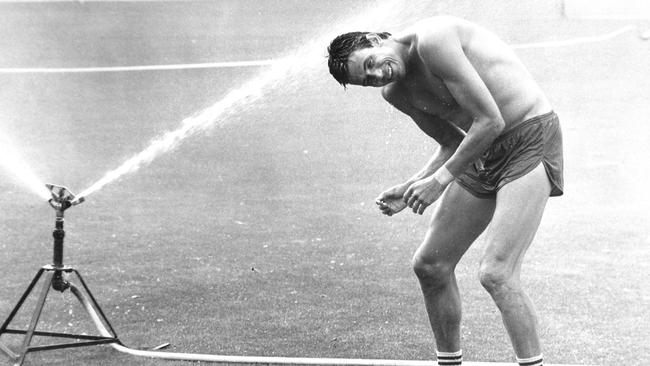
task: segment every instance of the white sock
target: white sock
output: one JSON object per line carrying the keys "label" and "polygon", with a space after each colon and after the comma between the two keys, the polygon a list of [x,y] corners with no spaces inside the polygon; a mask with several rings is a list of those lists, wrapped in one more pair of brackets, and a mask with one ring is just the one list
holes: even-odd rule
{"label": "white sock", "polygon": [[456,366],[462,364],[462,350],[455,352],[446,352],[436,351],[437,361],[439,366]]}
{"label": "white sock", "polygon": [[520,366],[543,366],[543,356],[541,353],[540,355],[528,358],[518,358],[517,356],[517,361]]}

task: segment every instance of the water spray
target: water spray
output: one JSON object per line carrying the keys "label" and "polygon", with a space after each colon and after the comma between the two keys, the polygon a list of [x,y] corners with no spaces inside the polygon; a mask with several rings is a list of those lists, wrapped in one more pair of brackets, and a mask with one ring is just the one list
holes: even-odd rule
{"label": "water spray", "polygon": [[2,130],[0,130],[0,169],[9,173],[18,182],[19,182],[42,199],[46,200],[50,199],[51,195],[48,189],[30,168],[27,162],[14,145],[14,140]]}

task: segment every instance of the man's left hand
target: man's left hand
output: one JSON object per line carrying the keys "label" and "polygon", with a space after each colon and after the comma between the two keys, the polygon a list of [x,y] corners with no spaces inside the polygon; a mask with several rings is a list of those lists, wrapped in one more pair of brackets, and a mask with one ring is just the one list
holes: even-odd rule
{"label": "man's left hand", "polygon": [[426,208],[438,199],[444,191],[446,187],[436,180],[433,176],[431,176],[419,180],[410,185],[403,197],[404,201],[406,202],[407,206],[412,208],[413,212],[422,215]]}

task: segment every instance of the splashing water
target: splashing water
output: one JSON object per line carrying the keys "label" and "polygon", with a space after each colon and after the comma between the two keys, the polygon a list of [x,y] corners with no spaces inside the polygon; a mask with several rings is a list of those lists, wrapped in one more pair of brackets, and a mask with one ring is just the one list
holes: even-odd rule
{"label": "splashing water", "polygon": [[51,194],[47,189],[44,184],[32,171],[12,143],[11,138],[0,131],[0,165],[5,171],[13,176],[18,181],[27,187],[31,191],[36,194],[41,198],[47,200],[51,198]]}
{"label": "splashing water", "polygon": [[[188,137],[198,133],[226,123],[227,117],[232,116],[246,106],[251,104],[278,87],[281,81],[283,88],[287,88],[287,84],[297,82],[298,78],[292,77],[299,73],[303,75],[313,71],[317,67],[322,67],[325,63],[326,47],[333,38],[341,33],[375,27],[385,30],[388,22],[395,20],[396,14],[403,14],[405,9],[411,10],[416,9],[415,2],[408,2],[404,0],[394,0],[392,1],[379,1],[368,9],[353,12],[358,15],[353,19],[341,22],[339,26],[328,26],[328,30],[295,52],[285,57],[275,60],[270,66],[255,77],[239,87],[232,90],[221,100],[201,112],[182,121],[181,126],[177,129],[166,133],[152,141],[149,146],[139,153],[130,158],[117,168],[108,172],[99,180],[78,194],[78,197],[85,197],[99,190],[106,185],[129,173],[135,172],[144,165],[148,164],[160,155],[173,149]],[[422,6],[426,5],[426,1],[418,2]]]}

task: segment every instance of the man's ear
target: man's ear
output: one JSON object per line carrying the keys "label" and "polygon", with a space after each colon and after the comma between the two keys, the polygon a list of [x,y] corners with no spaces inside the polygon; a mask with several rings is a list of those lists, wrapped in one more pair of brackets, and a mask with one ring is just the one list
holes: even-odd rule
{"label": "man's ear", "polygon": [[382,45],[382,38],[376,33],[368,33],[365,37],[369,40],[373,47],[377,47]]}

